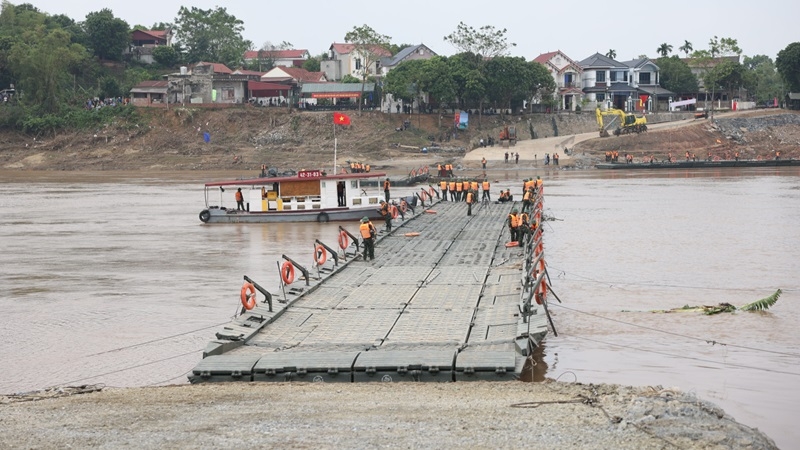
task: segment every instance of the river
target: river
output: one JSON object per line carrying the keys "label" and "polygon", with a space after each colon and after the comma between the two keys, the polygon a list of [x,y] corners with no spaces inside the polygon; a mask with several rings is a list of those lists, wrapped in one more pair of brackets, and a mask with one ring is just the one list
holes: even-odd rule
{"label": "river", "polygon": [[[716,403],[741,422],[765,431],[784,449],[800,443],[800,430],[794,426],[800,394],[795,388],[800,380],[800,254],[800,168],[678,171],[505,171],[496,186],[519,190],[519,179],[536,173],[546,180],[545,213],[556,220],[545,222],[545,249],[553,290],[564,303],[550,299],[558,336],[548,335],[541,363],[548,377],[568,381],[675,387]],[[315,237],[334,245],[339,224],[202,225],[197,216],[203,205],[202,182],[227,177],[231,174],[191,173],[140,174],[130,173],[0,172],[0,328],[1,394],[61,385],[93,384],[120,387],[183,383],[216,331],[237,311],[243,274],[277,292],[279,256],[284,253],[310,265]],[[651,310],[726,302],[739,306],[770,295],[780,287],[784,293],[769,311],[707,316],[692,312],[655,313]]]}

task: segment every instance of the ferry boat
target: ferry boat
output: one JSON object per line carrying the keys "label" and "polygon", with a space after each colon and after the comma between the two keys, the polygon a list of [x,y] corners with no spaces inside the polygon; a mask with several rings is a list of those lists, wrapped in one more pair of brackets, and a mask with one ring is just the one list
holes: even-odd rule
{"label": "ferry boat", "polygon": [[[328,175],[319,170],[306,170],[291,176],[265,177],[225,181],[210,182],[205,184],[205,207],[199,214],[199,219],[205,223],[258,223],[281,222],[320,222],[357,220],[366,216],[372,219],[380,218],[379,210],[384,194],[381,189],[372,195],[362,188],[363,180],[386,177],[386,173],[345,173],[334,175]],[[240,188],[244,204],[242,209],[237,208],[236,193]],[[210,205],[211,198],[219,193],[219,205]],[[343,189],[343,196],[339,196],[339,189]]]}

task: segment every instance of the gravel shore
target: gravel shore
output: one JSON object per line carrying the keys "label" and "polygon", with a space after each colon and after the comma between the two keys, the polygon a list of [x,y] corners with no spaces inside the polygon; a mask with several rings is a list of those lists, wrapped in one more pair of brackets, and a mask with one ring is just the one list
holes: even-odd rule
{"label": "gravel shore", "polygon": [[637,388],[608,385],[588,385],[569,383],[478,382],[474,383],[414,384],[235,383],[116,389],[59,397],[56,390],[49,399],[35,394],[0,397],[0,426],[3,430],[2,448],[287,448],[503,448],[660,449],[669,448],[738,449],[777,449],[770,437],[737,422],[719,408],[692,395],[659,387]]}

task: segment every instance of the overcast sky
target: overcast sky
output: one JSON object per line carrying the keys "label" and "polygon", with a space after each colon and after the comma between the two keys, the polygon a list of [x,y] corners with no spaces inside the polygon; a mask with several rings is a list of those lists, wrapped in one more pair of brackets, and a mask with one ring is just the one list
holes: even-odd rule
{"label": "overcast sky", "polygon": [[[442,38],[455,30],[460,21],[476,28],[487,24],[499,29],[506,28],[508,41],[518,44],[509,52],[513,56],[522,56],[529,60],[545,52],[561,50],[571,59],[579,61],[597,52],[604,54],[610,49],[615,49],[619,62],[642,56],[658,57],[656,50],[663,42],[672,45],[675,54],[687,39],[696,50],[708,48],[709,39],[715,36],[736,38],[746,57],[764,53],[774,60],[781,49],[800,39],[795,23],[800,14],[800,4],[797,0],[725,1],[676,0],[656,2],[593,1],[477,0],[407,0],[403,1],[319,0],[282,1],[244,0],[221,1],[143,0],[130,1],[108,0],[27,0],[48,14],[63,14],[82,22],[87,13],[107,8],[131,26],[140,24],[148,27],[158,22],[173,22],[181,6],[212,9],[219,5],[244,22],[244,38],[252,41],[256,49],[268,41],[277,44],[288,40],[296,49],[307,49],[313,56],[322,53],[334,42],[343,42],[345,34],[355,26],[368,25],[380,33],[391,37],[394,44],[425,44],[440,55],[452,55],[457,51]],[[24,0],[10,0],[19,5]]]}

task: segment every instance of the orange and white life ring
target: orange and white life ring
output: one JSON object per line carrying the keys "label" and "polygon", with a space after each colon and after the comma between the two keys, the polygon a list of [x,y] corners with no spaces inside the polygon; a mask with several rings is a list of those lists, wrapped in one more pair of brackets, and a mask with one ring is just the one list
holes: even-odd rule
{"label": "orange and white life ring", "polygon": [[242,286],[240,296],[243,307],[247,310],[251,310],[255,307],[256,303],[256,291],[254,285],[248,282]]}
{"label": "orange and white life ring", "polygon": [[433,199],[433,198],[436,194],[436,192],[434,188],[432,187],[430,187],[428,193],[429,191],[430,198]]}
{"label": "orange and white life ring", "polygon": [[315,246],[315,250],[314,257],[316,262],[318,266],[322,266],[327,260],[327,254],[326,250],[322,245],[318,244]]}
{"label": "orange and white life ring", "polygon": [[404,202],[400,204],[400,209],[404,214],[407,210],[407,204]]}
{"label": "orange and white life ring", "polygon": [[428,197],[428,193],[423,189],[424,190],[421,190],[419,195],[420,199],[424,202]]}
{"label": "orange and white life ring", "polygon": [[543,277],[537,289],[535,296],[537,304],[541,305],[545,300],[546,302],[547,290],[547,286],[546,282],[544,278]]}
{"label": "orange and white life ring", "polygon": [[338,243],[340,247],[342,250],[346,249],[349,245],[349,238],[346,232],[342,230],[339,234],[338,239]]}
{"label": "orange and white life ring", "polygon": [[393,219],[397,218],[398,214],[398,209],[395,205],[391,205],[390,208],[390,212]]}
{"label": "orange and white life ring", "polygon": [[286,260],[281,267],[281,278],[284,284],[290,284],[294,281],[295,275],[294,265],[290,262]]}

